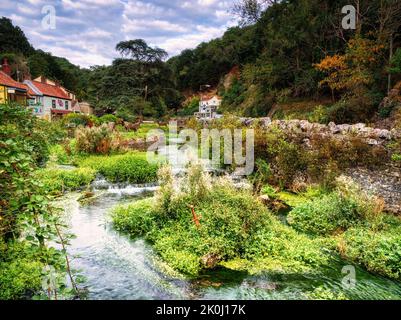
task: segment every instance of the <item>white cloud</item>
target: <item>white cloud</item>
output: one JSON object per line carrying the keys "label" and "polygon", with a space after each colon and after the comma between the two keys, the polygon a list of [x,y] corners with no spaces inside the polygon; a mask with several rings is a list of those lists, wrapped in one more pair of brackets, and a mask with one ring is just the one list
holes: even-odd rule
{"label": "white cloud", "polygon": [[[5,0],[0,0],[0,8],[3,15],[12,19],[14,23],[22,28],[35,48],[50,52],[55,55],[65,57],[74,63],[86,67],[96,64],[109,64],[119,55],[115,50],[115,46],[119,41],[138,38],[142,38],[150,44],[167,50],[170,56],[178,54],[183,50],[189,48],[194,48],[202,42],[221,36],[228,27],[235,24],[228,10],[233,1],[209,0],[193,0],[189,1],[169,0],[64,0],[57,1],[43,0],[19,0],[16,6],[15,1]],[[53,4],[57,10],[56,30],[44,30],[41,26],[41,8],[47,4]]]}

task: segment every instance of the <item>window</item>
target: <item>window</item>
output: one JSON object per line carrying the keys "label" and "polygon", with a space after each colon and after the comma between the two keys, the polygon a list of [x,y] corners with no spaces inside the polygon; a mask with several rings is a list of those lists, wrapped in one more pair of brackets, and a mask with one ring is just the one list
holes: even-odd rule
{"label": "window", "polygon": [[52,100],[52,108],[55,109],[56,107],[56,100]]}
{"label": "window", "polygon": [[68,101],[65,101],[65,110],[68,110]]}

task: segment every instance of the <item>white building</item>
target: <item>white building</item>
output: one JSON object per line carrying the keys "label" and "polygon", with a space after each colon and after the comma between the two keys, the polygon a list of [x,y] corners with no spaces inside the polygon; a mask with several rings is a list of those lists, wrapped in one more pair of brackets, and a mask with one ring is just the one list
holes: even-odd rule
{"label": "white building", "polygon": [[195,116],[199,119],[213,119],[217,117],[218,116],[217,111],[222,101],[219,97],[215,96],[212,97],[202,98],[199,104],[199,112],[195,113]]}
{"label": "white building", "polygon": [[30,98],[28,102],[35,114],[39,117],[49,120],[59,117],[72,112],[72,102],[74,98],[74,95],[61,86],[59,84],[44,77],[40,77],[34,80],[25,80],[24,82],[29,88]]}

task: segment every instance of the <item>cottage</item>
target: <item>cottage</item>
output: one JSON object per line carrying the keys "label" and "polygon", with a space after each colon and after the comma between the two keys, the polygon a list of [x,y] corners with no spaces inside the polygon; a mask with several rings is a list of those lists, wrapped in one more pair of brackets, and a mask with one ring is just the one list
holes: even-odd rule
{"label": "cottage", "polygon": [[94,113],[94,111],[90,104],[87,102],[79,102],[75,100],[74,102],[73,100],[73,112],[80,114],[89,115],[95,114]]}
{"label": "cottage", "polygon": [[30,89],[30,98],[28,102],[36,115],[47,120],[53,120],[69,113],[73,112],[72,103],[75,96],[70,92],[64,88],[58,83],[42,76],[32,80],[25,80],[24,83]]}
{"label": "cottage", "polygon": [[13,102],[19,103],[26,106],[28,94],[28,89],[25,85],[18,82],[11,78],[11,69],[6,58],[4,62],[0,71],[0,103],[4,103]]}
{"label": "cottage", "polygon": [[203,97],[200,102],[199,105],[199,112],[195,113],[195,116],[199,119],[213,119],[217,117],[218,117],[217,110],[218,108],[221,104],[221,100],[218,96],[215,96],[211,97]]}

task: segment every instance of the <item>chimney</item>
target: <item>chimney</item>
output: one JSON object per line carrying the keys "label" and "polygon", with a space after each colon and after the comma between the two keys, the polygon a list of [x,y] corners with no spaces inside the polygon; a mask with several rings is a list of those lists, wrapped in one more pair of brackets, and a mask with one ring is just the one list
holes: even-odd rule
{"label": "chimney", "polygon": [[43,75],[41,76],[40,77],[40,81],[41,83],[46,84],[47,83],[46,79]]}
{"label": "chimney", "polygon": [[8,63],[8,59],[6,58],[4,58],[2,66],[2,71],[8,75],[9,76],[11,76],[11,68],[9,64]]}

